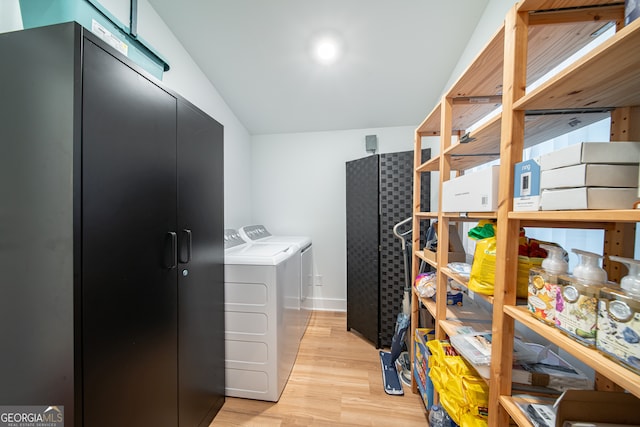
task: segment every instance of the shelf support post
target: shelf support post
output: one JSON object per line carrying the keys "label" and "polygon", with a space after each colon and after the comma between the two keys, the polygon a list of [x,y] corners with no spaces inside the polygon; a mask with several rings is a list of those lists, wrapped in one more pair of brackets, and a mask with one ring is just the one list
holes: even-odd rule
{"label": "shelf support post", "polygon": [[518,260],[518,250],[519,220],[509,220],[508,215],[513,205],[512,193],[514,174],[514,164],[521,161],[524,142],[525,110],[513,110],[514,102],[525,95],[528,33],[528,12],[519,12],[517,3],[506,16],[505,25],[505,36],[503,82],[503,103],[500,150],[501,156],[497,219],[496,269],[492,331],[493,336],[489,404],[489,426],[509,425],[509,415],[499,402],[500,395],[511,395],[511,373],[514,331],[514,321],[503,312],[504,305],[514,305],[516,301],[516,284]]}
{"label": "shelf support post", "polygon": [[[446,266],[448,262],[449,234],[449,219],[443,215],[442,209],[442,200],[443,196],[442,191],[439,191],[438,228],[437,226],[438,246],[436,258],[438,267],[437,272],[436,305],[436,324],[435,339],[440,340],[445,339],[446,335],[440,324],[441,321],[446,320],[447,282],[448,278],[443,272],[442,267]],[[453,121],[452,117],[453,113],[453,99],[445,96],[441,101],[441,123],[439,168],[442,182],[450,179],[451,166],[450,163],[450,156],[444,155],[447,149],[451,145]]]}

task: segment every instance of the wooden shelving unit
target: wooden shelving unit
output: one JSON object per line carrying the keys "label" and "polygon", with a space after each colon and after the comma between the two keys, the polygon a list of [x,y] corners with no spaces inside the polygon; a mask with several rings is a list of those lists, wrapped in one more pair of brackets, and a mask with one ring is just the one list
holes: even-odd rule
{"label": "wooden shelving unit", "polygon": [[[493,307],[491,329],[493,335],[489,406],[489,425],[502,426],[514,422],[522,427],[531,425],[511,395],[511,373],[515,321],[540,334],[595,369],[601,384],[616,385],[640,397],[640,377],[601,354],[578,343],[557,330],[533,318],[525,309],[517,307],[516,291],[518,231],[522,227],[601,229],[605,231],[605,254],[632,257],[636,223],[640,222],[640,210],[564,211],[512,212],[514,164],[521,160],[523,149],[610,116],[612,120],[611,141],[640,140],[640,60],[640,55],[635,54],[640,43],[640,18],[623,28],[624,2],[601,0],[522,0],[509,11],[503,24],[480,53],[415,131],[413,247],[413,279],[417,275],[419,262],[424,256],[419,246],[420,226],[423,221],[438,219],[438,248],[449,248],[449,223],[495,219],[498,227],[497,252],[501,254],[496,263],[495,295],[482,300]],[[499,208],[497,212],[422,212],[420,204],[420,175],[438,170],[441,186],[455,172],[459,173],[500,158]],[[465,281],[446,268],[448,251],[438,249],[436,261],[428,262],[437,270],[438,282],[436,301],[419,299],[414,293],[412,300],[412,328],[416,328],[419,303],[425,305],[436,321],[436,338],[441,339],[455,332],[460,322],[468,322],[468,316],[446,305],[446,280],[451,278],[464,285]],[[608,23],[615,23],[616,34],[551,77],[546,74],[592,41],[591,35]],[[440,138],[440,153],[425,163],[420,163],[422,137]],[[527,85],[540,78],[542,82],[527,92]],[[620,273],[610,269],[609,277],[615,279]],[[443,205],[441,192],[436,206]]]}
{"label": "wooden shelving unit", "polygon": [[527,311],[525,307],[504,306],[503,309],[506,315],[521,323],[530,329],[539,334],[566,351],[587,365],[595,369],[601,374],[608,378],[631,393],[640,397],[640,375],[633,372],[594,349],[586,347],[563,333],[558,329],[547,325],[536,319]]}

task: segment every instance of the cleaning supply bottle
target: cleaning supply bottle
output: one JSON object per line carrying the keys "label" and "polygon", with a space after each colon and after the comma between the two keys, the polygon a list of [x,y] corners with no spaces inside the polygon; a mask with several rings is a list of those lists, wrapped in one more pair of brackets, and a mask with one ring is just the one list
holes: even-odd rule
{"label": "cleaning supply bottle", "polygon": [[555,323],[558,328],[584,344],[590,346],[596,346],[598,300],[600,291],[607,281],[607,272],[599,266],[598,260],[603,257],[597,254],[577,249],[571,249],[580,257],[580,263],[574,268],[572,276],[560,276],[558,280],[558,291],[556,297],[556,318]]}
{"label": "cleaning supply bottle", "polygon": [[569,267],[567,262],[564,258],[565,252],[562,247],[553,245],[541,244],[540,247],[547,251],[547,256],[543,261],[541,265],[542,268],[534,267],[530,269],[529,277],[528,296],[527,305],[529,310],[535,317],[544,322],[551,324],[555,323],[555,312],[558,276],[567,273]]}
{"label": "cleaning supply bottle", "polygon": [[636,294],[640,295],[640,260],[633,259],[620,257],[616,256],[609,256],[609,259],[623,264],[628,267],[628,274],[621,279],[620,284],[621,288],[629,293]]}
{"label": "cleaning supply bottle", "polygon": [[640,373],[640,260],[611,256],[610,260],[624,264],[629,268],[628,274],[621,279],[619,288],[609,285],[600,290],[598,305],[598,332],[596,338],[596,347],[603,352],[619,360],[636,373]]}
{"label": "cleaning supply bottle", "polygon": [[578,255],[580,259],[580,263],[575,268],[572,275],[585,283],[599,284],[603,284],[607,282],[607,272],[599,266],[598,260],[604,257],[594,253],[573,248],[572,251]]}
{"label": "cleaning supply bottle", "polygon": [[548,252],[547,258],[544,259],[541,265],[544,270],[549,273],[555,275],[564,274],[568,272],[569,266],[568,262],[564,258],[564,251],[562,247],[553,245],[541,244],[540,247],[544,249]]}

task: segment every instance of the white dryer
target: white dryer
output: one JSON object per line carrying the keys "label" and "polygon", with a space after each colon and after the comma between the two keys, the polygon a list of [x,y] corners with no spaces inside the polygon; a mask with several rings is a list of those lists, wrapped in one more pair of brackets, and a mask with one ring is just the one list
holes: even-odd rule
{"label": "white dryer", "polygon": [[299,318],[300,338],[304,335],[313,308],[311,299],[308,297],[312,294],[313,288],[313,251],[311,238],[306,236],[291,236],[273,235],[268,231],[264,225],[248,225],[242,227],[238,230],[241,236],[246,242],[259,243],[280,243],[296,245],[299,249],[300,253],[300,269],[301,273],[299,291]]}
{"label": "white dryer", "polygon": [[299,316],[297,309],[284,302],[297,293],[300,270],[297,246],[289,244],[263,244],[257,245],[246,243],[235,230],[225,230],[224,240],[225,246],[225,348],[226,396],[272,401],[278,401],[288,379],[296,358],[300,340],[296,323]]}

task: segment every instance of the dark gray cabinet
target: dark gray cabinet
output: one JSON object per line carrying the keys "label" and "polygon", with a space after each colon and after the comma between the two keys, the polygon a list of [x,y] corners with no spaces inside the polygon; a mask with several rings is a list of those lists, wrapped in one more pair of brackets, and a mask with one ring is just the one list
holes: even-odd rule
{"label": "dark gray cabinet", "polygon": [[223,170],[222,157],[223,126],[175,94],[167,90],[79,26],[71,23],[0,35],[0,56],[4,58],[0,73],[0,142],[3,154],[0,158],[0,269],[0,339],[7,350],[0,353],[0,401],[4,405],[64,405],[66,426],[187,426],[208,425],[224,401]]}

